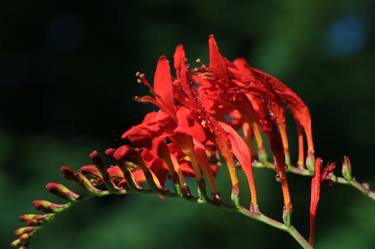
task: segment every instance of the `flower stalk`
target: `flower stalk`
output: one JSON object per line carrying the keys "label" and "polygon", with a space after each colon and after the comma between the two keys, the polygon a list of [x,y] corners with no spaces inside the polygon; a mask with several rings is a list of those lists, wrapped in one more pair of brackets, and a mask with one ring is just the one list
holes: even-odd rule
{"label": "flower stalk", "polygon": [[[57,214],[86,199],[111,195],[126,195],[130,193],[152,193],[164,197],[183,198],[194,203],[205,204],[230,210],[271,226],[287,233],[303,248],[313,248],[315,237],[315,223],[319,200],[321,182],[328,181],[351,186],[375,201],[375,194],[367,184],[359,183],[352,175],[351,164],[348,157],[343,158],[342,177],[334,175],[335,163],[324,166],[319,158],[315,160],[315,152],[312,133],[310,112],[303,100],[293,91],[278,79],[250,65],[242,57],[231,61],[223,56],[219,50],[214,36],[210,34],[208,43],[209,51],[209,66],[202,64],[195,68],[191,68],[182,45],[177,46],[174,56],[173,69],[166,56],[162,55],[158,60],[152,84],[148,81],[144,73],[137,73],[138,81],[150,90],[150,95],[134,98],[141,103],[150,103],[158,107],[158,110],[146,114],[142,122],[125,131],[121,137],[127,141],[118,148],[107,148],[104,154],[115,162],[108,167],[99,153],[95,150],[89,155],[92,164],[84,165],[78,170],[65,166],[60,167],[65,178],[80,186],[82,193],[76,193],[59,183],[47,183],[47,191],[65,201],[61,204],[53,203],[46,200],[36,200],[31,204],[42,213],[22,215],[19,220],[28,224],[14,232],[19,238],[12,242],[12,246],[25,249],[29,246],[31,240],[43,226],[53,220]],[[258,205],[258,194],[252,168],[264,168],[274,170],[281,186],[283,198],[283,207],[281,221],[273,219],[263,213]],[[309,241],[298,232],[292,221],[292,198],[290,190],[295,187],[287,181],[287,172],[303,176],[311,177],[310,228]],[[297,166],[292,165],[287,134],[286,113],[289,109],[297,128],[298,138],[298,157]],[[229,171],[231,201],[221,199],[216,180],[220,164]],[[246,178],[251,202],[245,205],[241,200],[237,169],[241,170]],[[270,144],[271,154],[267,154],[265,145]],[[189,190],[198,187],[196,196]]]}

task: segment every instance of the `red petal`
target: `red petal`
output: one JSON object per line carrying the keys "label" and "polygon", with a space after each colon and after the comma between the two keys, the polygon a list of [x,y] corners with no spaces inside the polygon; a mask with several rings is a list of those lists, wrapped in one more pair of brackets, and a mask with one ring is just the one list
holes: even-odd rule
{"label": "red petal", "polygon": [[233,63],[238,71],[238,73],[234,76],[238,76],[234,78],[239,78],[241,81],[246,82],[252,82],[254,81],[254,77],[251,72],[250,68],[247,62],[244,58],[238,58],[234,60]]}
{"label": "red petal", "polygon": [[132,173],[132,174],[134,178],[137,183],[141,183],[146,182],[146,179],[143,171],[139,168],[135,169]]}
{"label": "red petal", "polygon": [[158,179],[161,185],[164,186],[164,184],[166,180],[169,173],[167,165],[160,159],[154,156],[150,150],[146,149],[142,151],[141,155],[145,163],[146,167],[150,169],[155,175]]}
{"label": "red petal", "polygon": [[222,56],[219,50],[215,39],[212,33],[209,37],[209,55],[210,67],[214,74],[215,78],[224,80],[226,82],[229,80],[226,65],[225,60]]}
{"label": "red petal", "polygon": [[137,157],[138,155],[138,153],[135,149],[128,145],[123,145],[116,149],[116,150],[113,155],[113,158],[118,161],[124,161],[128,160],[131,161]]}
{"label": "red petal", "polygon": [[107,171],[111,178],[123,178],[124,176],[121,170],[118,166],[112,166],[108,168]]}
{"label": "red petal", "polygon": [[218,169],[216,165],[213,165],[211,166],[208,158],[206,152],[206,148],[203,144],[196,141],[194,141],[194,149],[197,160],[199,165],[205,165],[213,174],[214,175],[217,173]]}
{"label": "red petal", "polygon": [[101,178],[102,177],[100,172],[96,166],[97,165],[85,165],[80,168],[80,172],[84,173],[85,174]]}
{"label": "red petal", "polygon": [[169,114],[173,114],[175,110],[175,105],[173,96],[173,88],[169,62],[165,56],[161,56],[158,61],[158,62],[154,77],[154,91],[156,95],[156,99],[159,104],[160,102],[160,107]]}
{"label": "red petal", "polygon": [[230,140],[231,148],[234,155],[240,163],[241,167],[243,170],[248,180],[249,186],[251,190],[255,185],[255,184],[253,180],[252,165],[252,159],[250,150],[246,143],[238,133],[229,125],[225,123],[220,122],[221,127],[226,131]]}
{"label": "red petal", "polygon": [[315,173],[313,179],[312,177],[311,185],[311,189],[310,210],[310,230],[309,241],[311,245],[313,244],[315,235],[315,226],[317,209],[320,197],[320,190],[321,176],[321,172],[322,162],[320,158],[317,158],[315,162]]}
{"label": "red petal", "polygon": [[321,176],[322,160],[319,158],[317,158],[315,162],[315,172],[311,182],[311,191],[310,210],[310,214],[315,216],[316,214],[317,207],[320,197],[320,190]]}
{"label": "red petal", "polygon": [[206,137],[206,136],[205,132],[203,128],[194,118],[192,111],[185,107],[180,107],[178,110],[176,115],[177,117],[178,126],[177,127],[174,131],[174,133],[180,133],[185,134],[192,137],[200,142],[201,142],[205,141]]}
{"label": "red petal", "polygon": [[177,160],[181,160],[186,156],[178,146],[174,143],[170,143],[167,145],[168,147],[169,152],[175,156]]}
{"label": "red petal", "polygon": [[314,151],[313,141],[311,127],[311,118],[310,113],[308,108],[301,98],[292,90],[275,77],[272,76],[256,68],[252,68],[253,73],[261,80],[266,83],[270,85],[275,92],[287,105],[289,107],[296,122],[303,127],[305,132],[308,144],[308,149],[310,153],[313,153]]}
{"label": "red petal", "polygon": [[180,168],[182,172],[183,175],[187,177],[195,177],[195,175],[194,171],[190,162],[186,161],[181,161],[183,162],[179,162]]}
{"label": "red petal", "polygon": [[325,166],[322,173],[321,174],[321,180],[322,182],[327,180],[328,175],[334,171],[336,167],[336,163],[329,163],[329,164]]}
{"label": "red petal", "polygon": [[179,82],[178,83],[182,90],[185,94],[190,100],[193,99],[192,86],[191,74],[189,70],[189,69],[185,55],[185,51],[184,50],[183,45],[179,44],[176,48],[174,56],[174,65],[176,72],[176,76]]}
{"label": "red petal", "polygon": [[184,48],[182,44],[179,44],[176,48],[174,55],[174,67],[176,71],[176,75],[180,75],[181,68],[182,69],[185,65],[185,53]]}
{"label": "red petal", "polygon": [[170,117],[169,115],[161,110],[157,112],[152,112],[147,114],[144,119],[142,123],[138,125],[132,127],[122,135],[122,139],[128,138],[133,144],[137,146],[142,147],[151,148],[151,142],[153,138],[159,136],[164,132],[175,127],[174,121]]}

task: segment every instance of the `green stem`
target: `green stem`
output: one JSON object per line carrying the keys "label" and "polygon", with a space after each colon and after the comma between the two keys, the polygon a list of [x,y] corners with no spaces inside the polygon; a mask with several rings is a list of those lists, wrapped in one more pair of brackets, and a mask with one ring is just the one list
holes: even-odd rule
{"label": "green stem", "polygon": [[[337,176],[331,173],[332,174],[328,175],[328,179],[335,183],[351,186],[363,193],[366,196],[375,201],[375,192],[371,190],[363,184],[360,183],[354,178],[349,181],[342,177]],[[307,169],[298,167],[290,166],[287,171],[297,175],[306,176],[313,176],[313,173],[308,170]],[[269,162],[265,163],[261,163],[261,162],[256,161],[253,163],[253,167],[257,168],[270,169],[274,170],[275,166],[271,163]]]}
{"label": "green stem", "polygon": [[288,226],[261,213],[257,214],[252,214],[249,210],[242,207],[239,210],[239,212],[248,217],[256,220],[269,225],[273,227],[288,233],[297,241],[302,248],[307,249],[311,249],[313,248],[303,236],[298,232],[294,226]]}
{"label": "green stem", "polygon": [[[213,206],[240,213],[247,217],[269,225],[273,227],[288,233],[300,244],[302,248],[307,249],[312,249],[312,248],[299,232],[292,226],[288,226],[265,215],[259,212],[253,212],[241,206],[238,208],[233,205],[228,204],[224,202],[210,201],[212,200],[208,199],[207,204]],[[124,191],[113,192],[107,191],[103,191],[101,192],[82,196],[75,202],[71,202],[62,212],[79,203],[86,200],[90,199],[94,197],[99,197],[111,195],[125,195],[130,192]],[[151,189],[139,189],[133,193],[153,193],[162,194],[168,197],[174,198],[179,197],[176,193],[171,192],[167,191],[161,193],[161,190]],[[52,221],[55,215],[61,212],[56,212],[51,219],[47,220],[42,226],[37,227],[31,235],[33,237],[42,230],[41,228]],[[192,197],[186,200],[191,201],[197,203],[201,203],[198,198]]]}
{"label": "green stem", "polygon": [[365,187],[365,185],[360,183],[354,178],[349,181],[345,180],[344,178],[340,177],[332,176],[336,178],[336,182],[343,184],[349,185],[354,187],[356,189],[363,193],[364,195],[369,197],[371,199],[375,201],[375,192],[370,190],[369,188]]}
{"label": "green stem", "polygon": [[294,226],[290,226],[288,229],[288,233],[300,244],[302,248],[307,249],[311,249],[313,248],[296,229]]}

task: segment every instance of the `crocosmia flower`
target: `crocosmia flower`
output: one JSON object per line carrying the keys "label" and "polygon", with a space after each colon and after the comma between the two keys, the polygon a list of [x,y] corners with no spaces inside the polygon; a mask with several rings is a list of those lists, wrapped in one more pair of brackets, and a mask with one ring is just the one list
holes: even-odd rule
{"label": "crocosmia flower", "polygon": [[[194,67],[188,59],[183,45],[177,45],[172,62],[164,55],[159,56],[151,83],[144,73],[137,72],[137,82],[149,88],[149,95],[134,98],[139,102],[154,105],[158,109],[145,115],[142,122],[125,130],[121,137],[124,144],[116,148],[108,148],[104,154],[115,162],[107,167],[97,150],[90,153],[91,163],[83,166],[78,171],[66,166],[60,168],[66,179],[77,182],[89,195],[102,196],[110,193],[124,194],[133,189],[140,192],[157,192],[161,198],[170,194],[199,202],[207,202],[232,208],[243,212],[240,197],[240,187],[238,174],[244,174],[247,182],[245,190],[250,192],[250,201],[247,205],[246,212],[264,222],[269,221],[259,210],[256,184],[253,173],[253,163],[260,163],[275,170],[276,177],[280,184],[283,197],[283,215],[284,223],[273,224],[285,230],[291,227],[292,200],[290,194],[286,171],[292,167],[301,171],[306,175],[315,173],[312,183],[310,212],[311,216],[311,244],[314,237],[315,219],[320,193],[320,185],[335,166],[331,165],[322,170],[320,158],[314,164],[315,158],[310,114],[306,105],[298,95],[278,79],[252,66],[244,58],[229,59],[223,56],[213,35],[208,37],[208,51],[209,63],[205,66],[199,59]],[[24,247],[39,225],[48,222],[54,214],[67,208],[70,204],[55,204],[41,199],[32,203],[39,210],[45,210],[47,214],[22,216],[21,220],[28,223],[28,227],[17,231],[20,236],[12,245]],[[291,166],[286,119],[289,111],[296,124],[298,137],[298,168]],[[225,204],[218,190],[216,176],[220,170],[227,170],[229,175],[231,204]],[[70,202],[75,202],[84,198],[62,185],[52,183],[47,186],[48,191]],[[352,179],[348,162],[344,170],[347,179]],[[307,141],[306,151],[303,143]]]}

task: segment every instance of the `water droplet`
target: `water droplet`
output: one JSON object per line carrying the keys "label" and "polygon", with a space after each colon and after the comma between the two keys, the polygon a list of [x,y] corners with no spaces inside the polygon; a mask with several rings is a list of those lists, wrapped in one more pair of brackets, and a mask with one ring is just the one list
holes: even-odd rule
{"label": "water droplet", "polygon": [[289,167],[288,166],[287,164],[284,164],[284,170],[287,171]]}
{"label": "water droplet", "polygon": [[279,173],[276,173],[275,178],[276,182],[280,182],[280,177]]}

